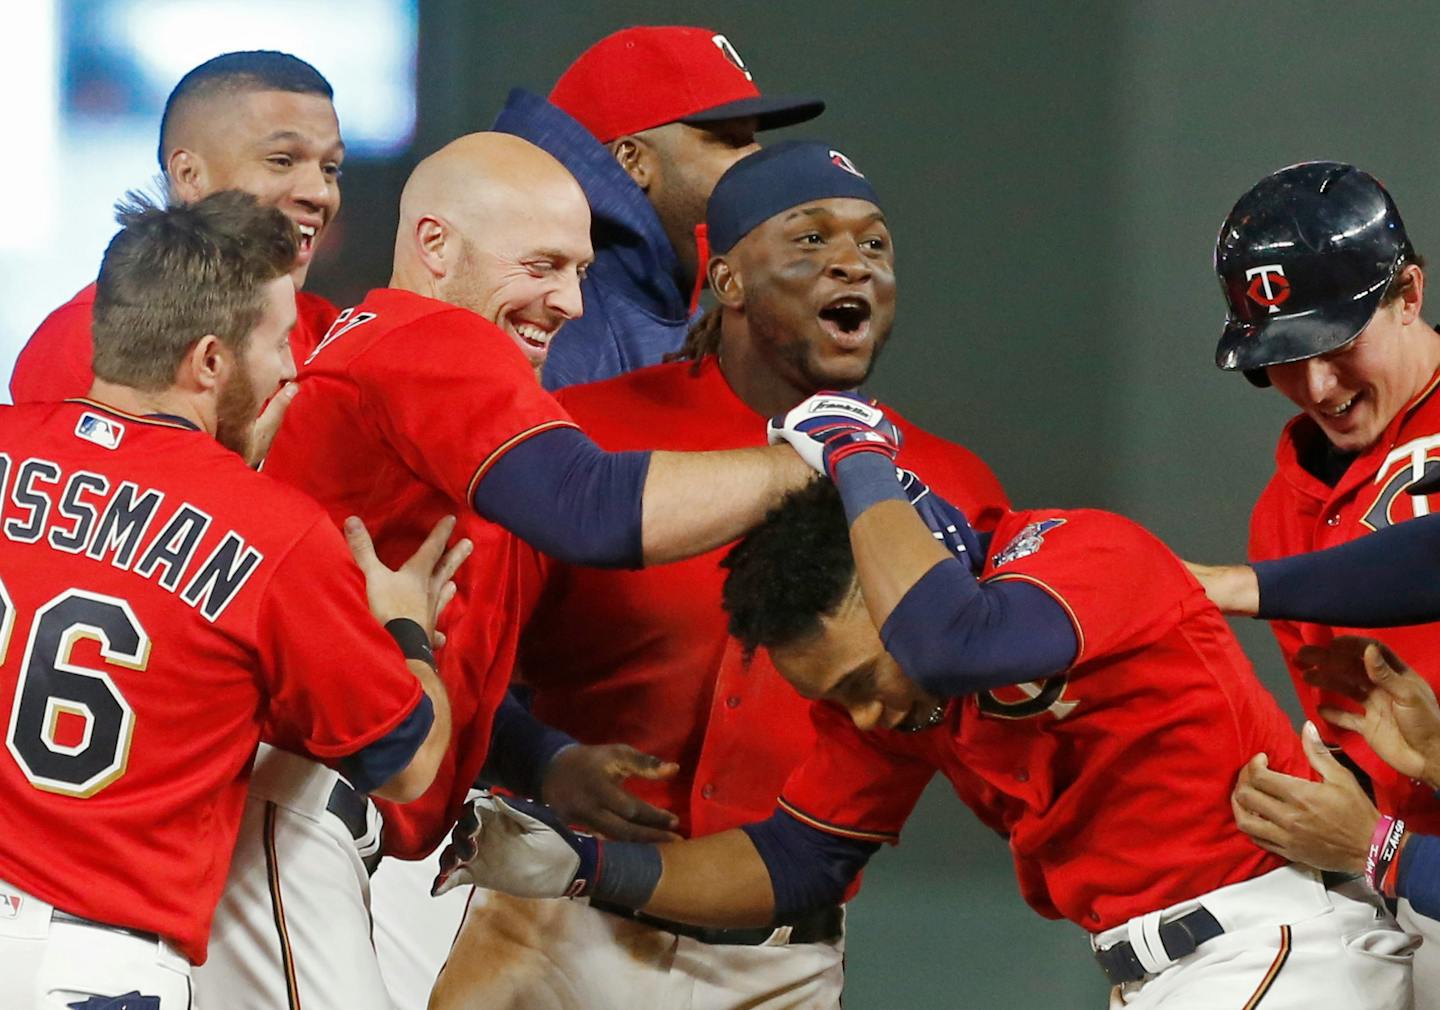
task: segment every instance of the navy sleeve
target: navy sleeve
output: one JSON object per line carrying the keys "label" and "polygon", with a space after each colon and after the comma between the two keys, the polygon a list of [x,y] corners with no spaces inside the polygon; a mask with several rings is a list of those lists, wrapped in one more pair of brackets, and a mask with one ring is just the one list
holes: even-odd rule
{"label": "navy sleeve", "polygon": [[540,798],[544,774],[551,760],[562,750],[579,743],[566,733],[542,723],[511,692],[507,692],[495,716],[489,750],[481,776],[485,782],[500,785],[522,796]]}
{"label": "navy sleeve", "polygon": [[1051,676],[1068,668],[1078,653],[1078,641],[1071,621],[1061,605],[1042,589],[1021,580],[979,583],[960,559],[952,558],[935,564],[900,600],[881,629],[882,640],[905,674],[932,694],[950,697]]}
{"label": "navy sleeve", "polygon": [[429,696],[424,694],[406,718],[386,735],[339,761],[339,768],[357,792],[368,793],[382,786],[402,770],[407,767],[427,737],[434,722],[434,708]]}
{"label": "navy sleeve", "polygon": [[477,512],[564,563],[597,567],[642,567],[642,494],[650,460],[649,452],[605,452],[580,430],[566,427],[540,432],[510,449],[485,474],[474,491],[473,504]]}
{"label": "navy sleeve", "polygon": [[1258,617],[1357,627],[1381,627],[1432,622],[1440,618],[1440,513],[1402,522],[1337,547],[1254,564],[1259,590]]}
{"label": "navy sleeve", "polygon": [[1398,895],[1408,899],[1417,912],[1433,919],[1440,919],[1440,837],[1416,834],[1409,836],[1401,856],[1396,885]]}
{"label": "navy sleeve", "polygon": [[848,838],[821,831],[805,824],[778,808],[767,820],[741,826],[767,866],[775,898],[774,925],[781,925],[843,901],[846,890],[868,860],[880,848],[879,843]]}

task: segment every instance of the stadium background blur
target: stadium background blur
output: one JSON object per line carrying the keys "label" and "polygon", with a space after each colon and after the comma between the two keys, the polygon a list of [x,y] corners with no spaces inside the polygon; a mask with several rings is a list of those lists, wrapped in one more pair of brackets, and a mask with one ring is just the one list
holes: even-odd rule
{"label": "stadium background blur", "polygon": [[[815,93],[830,103],[824,118],[781,134],[829,139],[848,153],[884,195],[902,273],[899,324],[871,388],[919,422],[976,450],[993,466],[1018,504],[1110,507],[1149,525],[1187,558],[1221,561],[1242,556],[1248,510],[1267,475],[1287,404],[1212,365],[1224,307],[1210,266],[1215,230],[1235,199],[1259,177],[1289,162],[1319,158],[1353,161],[1388,183],[1418,249],[1440,264],[1440,65],[1433,58],[1440,8],[1394,3],[1181,3],[1117,0],[994,3],[700,2],[452,0],[35,0],[7,12],[0,67],[12,153],[0,167],[10,222],[0,233],[0,377],[38,320],[92,278],[113,226],[108,207],[124,190],[153,182],[156,125],[166,91],[187,68],[225,49],[278,48],[308,59],[332,80],[350,153],[344,168],[344,209],[311,271],[309,287],[344,305],[387,281],[400,186],[417,159],[459,134],[487,127],[514,84],[544,92],[576,53],[606,33],[632,23],[699,23],[727,33],[765,91]],[[847,1009],[1098,1006],[1105,988],[1079,929],[1042,920],[1019,901],[1004,846],[939,787],[932,787],[898,849],[877,857],[849,920]],[[1296,712],[1274,643],[1261,625],[1238,627],[1262,676]]]}

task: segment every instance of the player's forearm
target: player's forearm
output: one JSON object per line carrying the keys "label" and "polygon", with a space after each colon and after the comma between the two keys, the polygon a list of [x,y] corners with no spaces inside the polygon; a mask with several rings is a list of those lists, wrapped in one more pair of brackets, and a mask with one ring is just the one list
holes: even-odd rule
{"label": "player's forearm", "polygon": [[858,577],[867,608],[876,627],[882,627],[897,605],[934,566],[951,559],[952,555],[934,536],[907,500],[890,500],[876,503],[861,514],[850,526],[850,538]]}
{"label": "player's forearm", "polygon": [[774,898],[769,871],[750,838],[742,831],[735,829],[708,836],[658,846],[662,860],[661,876],[650,899],[643,909],[647,914],[700,925],[723,927],[749,927],[770,925],[774,919]]}
{"label": "player's forearm", "polygon": [[451,733],[451,716],[447,693],[435,670],[427,662],[408,658],[407,666],[420,682],[433,710],[433,719],[428,732],[408,764],[372,793],[376,796],[399,803],[410,802],[420,797],[433,782],[441,762],[450,743]]}
{"label": "player's forearm", "polygon": [[813,472],[788,445],[701,453],[653,452],[643,492],[642,544],[646,566],[683,559],[729,543],[760,523],[786,493],[804,486],[814,477]]}

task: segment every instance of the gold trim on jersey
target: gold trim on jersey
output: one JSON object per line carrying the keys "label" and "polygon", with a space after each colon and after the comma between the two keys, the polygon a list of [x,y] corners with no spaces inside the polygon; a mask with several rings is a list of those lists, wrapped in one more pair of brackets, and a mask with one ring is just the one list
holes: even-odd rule
{"label": "gold trim on jersey", "polygon": [[569,420],[554,419],[536,425],[512,436],[491,452],[479,466],[467,486],[466,497],[467,502],[472,499],[480,481],[492,466],[507,452],[522,441],[547,430],[566,427],[579,429],[579,425]]}
{"label": "gold trim on jersey", "polygon": [[899,841],[899,832],[883,832],[843,827],[811,816],[787,801],[783,797],[777,800],[779,806],[789,814],[805,824],[825,833],[859,840],[893,844]]}

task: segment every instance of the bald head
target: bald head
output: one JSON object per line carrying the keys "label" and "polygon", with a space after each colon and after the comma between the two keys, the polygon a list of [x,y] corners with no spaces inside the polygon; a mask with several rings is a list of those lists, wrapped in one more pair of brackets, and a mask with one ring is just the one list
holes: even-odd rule
{"label": "bald head", "polygon": [[556,159],[531,143],[508,134],[476,133],[457,139],[418,164],[402,192],[392,285],[450,302],[480,314],[507,331],[537,370],[543,362],[550,340],[563,322],[581,314],[579,283],[592,258],[589,205],[579,184]]}

